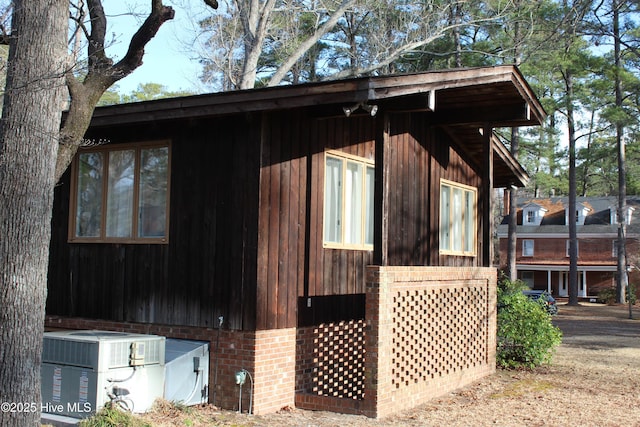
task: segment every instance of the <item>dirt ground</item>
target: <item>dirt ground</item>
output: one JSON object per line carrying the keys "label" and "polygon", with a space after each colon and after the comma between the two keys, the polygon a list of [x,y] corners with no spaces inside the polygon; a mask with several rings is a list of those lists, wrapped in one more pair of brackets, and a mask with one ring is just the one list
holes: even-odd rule
{"label": "dirt ground", "polygon": [[289,409],[268,416],[255,416],[228,411],[220,411],[212,407],[176,411],[169,408],[146,416],[153,426],[297,426],[301,427],[452,426],[640,426],[640,306],[633,307],[634,320],[630,320],[628,306],[608,306],[585,303],[577,307],[561,306],[553,321],[563,332],[563,342],[550,365],[531,371],[501,371],[472,385],[433,400],[413,410],[385,419],[375,420],[360,416]]}

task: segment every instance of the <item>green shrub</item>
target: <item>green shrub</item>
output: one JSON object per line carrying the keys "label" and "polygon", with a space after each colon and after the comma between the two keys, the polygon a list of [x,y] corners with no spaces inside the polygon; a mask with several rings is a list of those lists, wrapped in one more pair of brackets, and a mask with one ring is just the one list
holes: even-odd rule
{"label": "green shrub", "polygon": [[106,406],[91,417],[81,421],[78,425],[81,427],[150,427],[150,425],[144,422],[134,415],[128,412],[123,411],[114,407]]}
{"label": "green shrub", "polygon": [[611,287],[610,288],[606,288],[601,290],[598,294],[597,296],[598,302],[605,303],[603,304],[611,305],[615,303],[616,299],[616,289]]}
{"label": "green shrub", "polygon": [[634,283],[629,283],[628,288],[628,290],[626,294],[626,302],[629,303],[629,302],[633,305],[635,305],[637,301],[637,297],[636,284]]}
{"label": "green shrub", "polygon": [[543,302],[533,301],[523,294],[522,289],[526,287],[521,281],[512,282],[503,278],[499,283],[498,292],[497,338],[497,365],[506,368],[533,368],[550,361],[555,349],[561,342],[562,334],[560,330],[552,324],[550,315],[546,312]]}
{"label": "green shrub", "polygon": [[[598,294],[598,302],[604,303],[610,305],[616,304],[617,294],[616,288],[611,287],[601,290]],[[629,283],[626,294],[625,298],[625,302],[628,303],[631,298],[631,304],[634,305],[637,301],[636,291],[636,287],[635,283]]]}

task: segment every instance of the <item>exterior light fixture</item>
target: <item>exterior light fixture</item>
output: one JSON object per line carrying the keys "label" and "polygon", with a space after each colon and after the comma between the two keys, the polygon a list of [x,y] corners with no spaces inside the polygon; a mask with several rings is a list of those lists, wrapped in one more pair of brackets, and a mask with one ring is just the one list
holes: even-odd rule
{"label": "exterior light fixture", "polygon": [[346,117],[349,117],[353,112],[359,108],[360,104],[358,103],[356,104],[352,105],[354,106],[343,107],[343,111]]}
{"label": "exterior light fixture", "polygon": [[250,387],[250,400],[248,414],[252,414],[252,407],[253,385],[253,380],[251,375],[246,369],[242,369],[239,371],[235,372],[235,381],[238,386],[239,384],[239,394],[238,409],[238,413],[242,413],[242,388],[246,381],[246,378],[249,377],[251,389]]}
{"label": "exterior light fixture", "polygon": [[370,105],[363,102],[362,102],[349,106],[343,107],[343,111],[346,117],[348,117],[355,111],[360,108],[367,112],[373,117],[375,116],[378,110],[378,106],[376,105]]}
{"label": "exterior light fixture", "polygon": [[378,106],[376,105],[372,105],[361,103],[360,105],[362,109],[366,111],[373,117],[375,116],[378,110]]}

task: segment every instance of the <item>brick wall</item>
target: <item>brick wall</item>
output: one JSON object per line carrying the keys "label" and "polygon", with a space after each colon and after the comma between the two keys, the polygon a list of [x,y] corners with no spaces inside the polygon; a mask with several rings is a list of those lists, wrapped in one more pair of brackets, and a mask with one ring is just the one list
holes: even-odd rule
{"label": "brick wall", "polygon": [[366,355],[365,346],[365,319],[328,323],[310,327],[298,328],[297,335],[296,376],[296,406],[304,409],[321,410],[358,414],[362,413],[364,394],[365,362]]}
{"label": "brick wall", "polygon": [[285,407],[295,407],[295,371],[296,341],[296,328],[290,328],[255,332],[255,369],[254,409],[253,414],[261,414],[275,412]]}
{"label": "brick wall", "polygon": [[491,268],[429,267],[369,267],[367,271],[367,345],[365,389],[366,416],[383,417],[418,405],[430,399],[466,385],[495,372],[496,316],[496,270]]}

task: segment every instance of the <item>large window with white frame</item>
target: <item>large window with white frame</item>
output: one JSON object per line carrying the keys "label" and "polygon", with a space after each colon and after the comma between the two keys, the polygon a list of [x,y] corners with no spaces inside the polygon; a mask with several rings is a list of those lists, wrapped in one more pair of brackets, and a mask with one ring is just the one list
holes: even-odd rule
{"label": "large window with white frame", "polygon": [[70,241],[148,243],[166,243],[168,239],[169,197],[170,146],[168,142],[157,142],[132,145],[106,145],[79,151],[74,160],[73,167],[72,192],[70,214]]}
{"label": "large window with white frame", "polygon": [[374,221],[374,187],[375,175],[374,162],[364,158],[353,156],[341,152],[331,151],[325,153],[324,213],[323,236],[324,247],[354,249],[373,250]]}
{"label": "large window with white frame", "polygon": [[476,256],[477,222],[477,188],[441,179],[440,186],[440,252],[444,254],[471,256]]}

